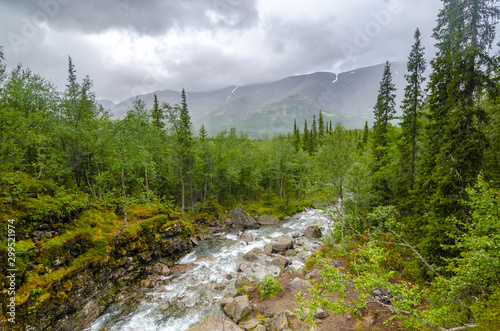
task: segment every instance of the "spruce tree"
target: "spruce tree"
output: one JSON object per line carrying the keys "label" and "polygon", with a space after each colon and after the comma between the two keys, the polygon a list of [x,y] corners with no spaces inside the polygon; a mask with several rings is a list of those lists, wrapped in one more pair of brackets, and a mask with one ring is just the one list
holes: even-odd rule
{"label": "spruce tree", "polygon": [[164,123],[165,116],[163,111],[164,111],[163,107],[160,107],[159,104],[158,99],[156,94],[154,94],[154,100],[153,107],[151,111],[152,122],[155,127],[159,130],[163,129],[165,124]]}
{"label": "spruce tree", "polygon": [[392,194],[388,179],[383,174],[381,171],[388,163],[387,157],[388,153],[388,141],[387,132],[388,134],[389,121],[395,118],[395,93],[396,89],[394,83],[392,83],[392,75],[389,62],[387,61],[385,66],[382,80],[380,86],[376,104],[374,108],[374,115],[375,119],[374,126],[373,150],[374,160],[373,171],[374,177],[373,184],[380,197],[380,203],[384,203],[388,202]]}
{"label": "spruce tree", "polygon": [[303,150],[309,152],[309,146],[310,136],[307,123],[307,119],[305,119],[304,124],[304,135],[302,144],[303,148]]}
{"label": "spruce tree", "polygon": [[436,40],[437,53],[431,64],[433,70],[429,85],[429,123],[426,127],[426,136],[425,155],[420,172],[420,196],[426,203],[424,208],[427,214],[420,233],[426,233],[422,252],[434,263],[443,264],[442,257],[455,256],[457,252],[443,249],[444,245],[454,245],[454,240],[450,233],[456,232],[459,227],[450,220],[450,215],[465,222],[469,217],[468,207],[462,202],[467,200],[466,188],[471,187],[475,181],[481,169],[486,141],[484,130],[486,118],[482,103],[485,93],[494,93],[497,85],[492,77],[497,66],[497,61],[490,53],[495,37],[495,29],[500,13],[497,1],[487,0],[444,0],[433,35]]}
{"label": "spruce tree", "polygon": [[296,152],[298,152],[300,148],[301,144],[300,134],[300,130],[298,127],[295,119],[294,121],[293,142]]}
{"label": "spruce tree", "polygon": [[407,64],[407,68],[408,74],[404,74],[407,82],[405,89],[405,93],[401,108],[403,113],[402,120],[400,124],[402,131],[399,146],[401,156],[400,165],[402,175],[401,178],[405,183],[401,189],[404,191],[413,190],[415,183],[415,175],[417,148],[417,140],[420,129],[419,123],[421,115],[421,111],[423,100],[423,89],[422,85],[425,80],[424,73],[426,69],[426,62],[424,56],[424,48],[421,43],[421,33],[417,27],[414,36],[415,42],[412,47]]}
{"label": "spruce tree", "polygon": [[311,138],[309,142],[309,152],[312,153],[315,151],[318,144],[318,132],[316,122],[316,118],[314,114],[313,117],[313,122],[311,128]]}
{"label": "spruce tree", "polygon": [[187,94],[184,89],[182,89],[181,96],[180,121],[180,125],[182,144],[184,151],[186,155],[187,169],[187,173],[189,182],[191,207],[191,213],[194,214],[194,194],[193,190],[192,169],[192,125],[191,120],[188,109],[187,100]]}
{"label": "spruce tree", "polygon": [[366,121],[365,120],[365,124],[363,132],[362,142],[363,146],[366,146],[367,142],[368,142],[369,130],[368,122]]}
{"label": "spruce tree", "polygon": [[321,143],[322,140],[324,136],[325,132],[325,125],[324,120],[321,109],[319,112],[318,124],[318,128],[319,142]]}

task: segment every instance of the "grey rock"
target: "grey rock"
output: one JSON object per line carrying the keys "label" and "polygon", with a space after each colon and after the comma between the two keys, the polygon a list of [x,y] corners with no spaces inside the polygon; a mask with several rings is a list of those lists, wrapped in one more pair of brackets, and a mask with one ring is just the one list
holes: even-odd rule
{"label": "grey rock", "polygon": [[244,232],[240,235],[240,237],[239,239],[248,243],[248,242],[252,242],[255,241],[256,237],[256,236],[250,233]]}
{"label": "grey rock", "polygon": [[234,300],[234,298],[230,297],[226,298],[225,298],[220,301],[221,306],[223,307]]}
{"label": "grey rock", "polygon": [[245,229],[253,229],[258,228],[258,224],[254,218],[248,214],[239,206],[230,212],[232,223],[234,225],[238,227],[241,227]]}
{"label": "grey rock", "polygon": [[241,263],[237,268],[237,272],[242,272],[246,271],[249,267],[250,266],[246,263]]}
{"label": "grey rock", "polygon": [[257,219],[257,223],[261,225],[280,225],[280,221],[278,218],[271,216],[265,215],[263,216],[259,216]]}
{"label": "grey rock", "polygon": [[290,287],[295,288],[302,289],[306,290],[305,289],[311,288],[311,287],[310,283],[306,280],[296,277],[289,283]]}
{"label": "grey rock", "polygon": [[269,244],[267,244],[264,248],[264,252],[265,254],[270,255],[273,251],[273,246]]}
{"label": "grey rock", "polygon": [[209,317],[196,325],[188,329],[187,331],[218,331],[222,330],[227,331],[242,331],[235,323],[215,317]]}
{"label": "grey rock", "polygon": [[304,230],[304,235],[309,238],[312,239],[318,239],[322,237],[322,233],[321,229],[317,226],[310,226]]}
{"label": "grey rock", "polygon": [[237,323],[245,316],[250,313],[250,305],[247,295],[242,295],[244,296],[239,296],[234,298],[231,302],[227,303],[224,307],[224,311],[227,316],[231,318]]}
{"label": "grey rock", "polygon": [[323,309],[324,308],[319,307],[316,312],[315,317],[321,319],[323,319],[329,316],[329,313]]}
{"label": "grey rock", "polygon": [[270,263],[273,265],[280,267],[280,268],[284,268],[290,264],[290,261],[284,257],[279,255],[276,255]]}
{"label": "grey rock", "polygon": [[275,252],[284,252],[288,250],[288,249],[292,249],[294,245],[294,241],[292,238],[288,237],[278,237],[272,239],[270,244],[273,248],[274,253]]}
{"label": "grey rock", "polygon": [[254,318],[252,319],[248,319],[239,323],[238,326],[246,330],[248,330],[256,328],[261,322],[260,320]]}
{"label": "grey rock", "polygon": [[300,272],[305,266],[306,265],[302,262],[294,260],[288,267],[289,267],[289,271],[290,270],[293,272]]}
{"label": "grey rock", "polygon": [[250,280],[245,276],[241,274],[239,274],[237,279],[235,283],[235,287],[237,288],[241,288],[242,287],[246,285],[244,284],[250,283]]}
{"label": "grey rock", "polygon": [[169,275],[170,271],[170,269],[165,264],[161,263],[156,263],[154,266],[152,271],[156,274],[161,276],[165,276]]}
{"label": "grey rock", "polygon": [[288,320],[284,311],[282,311],[275,315],[271,323],[270,328],[271,330],[282,331],[288,329]]}
{"label": "grey rock", "polygon": [[318,278],[322,277],[321,276],[321,274],[320,270],[317,269],[313,271],[307,274],[306,273],[305,279]]}
{"label": "grey rock", "polygon": [[243,257],[245,260],[252,261],[256,261],[260,259],[263,255],[263,253],[259,248],[255,248],[250,251],[251,252],[246,253]]}
{"label": "grey rock", "polygon": [[259,325],[253,330],[256,331],[266,331],[266,330],[265,326],[261,325]]}

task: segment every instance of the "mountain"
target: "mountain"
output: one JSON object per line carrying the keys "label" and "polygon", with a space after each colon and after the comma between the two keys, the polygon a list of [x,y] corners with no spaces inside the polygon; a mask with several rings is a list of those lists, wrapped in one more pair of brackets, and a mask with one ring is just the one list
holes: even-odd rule
{"label": "mountain", "polygon": [[[232,86],[211,92],[188,92],[188,105],[194,126],[199,127],[203,122],[210,135],[216,135],[220,130],[235,127],[246,132],[255,137],[266,137],[272,134],[290,132],[293,128],[294,119],[302,129],[305,117],[311,125],[313,115],[317,115],[321,109],[326,121],[340,122],[348,128],[361,128],[367,120],[370,124],[373,120],[373,106],[375,105],[384,65],[380,64],[343,73],[318,72],[310,74],[293,76],[274,82],[243,86]],[[151,109],[155,93],[160,102],[167,102],[172,105],[180,102],[180,92],[165,90],[139,96]],[[393,80],[397,87],[398,103],[402,98],[405,82],[406,64],[397,62],[391,65]],[[109,109],[117,117],[122,117],[130,107],[134,97],[115,105],[106,100],[100,104]]]}

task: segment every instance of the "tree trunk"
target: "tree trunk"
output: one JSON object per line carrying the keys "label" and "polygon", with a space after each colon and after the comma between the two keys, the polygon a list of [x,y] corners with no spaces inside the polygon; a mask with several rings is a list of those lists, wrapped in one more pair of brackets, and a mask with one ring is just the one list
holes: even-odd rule
{"label": "tree trunk", "polygon": [[183,163],[182,151],[181,153],[180,156],[180,165],[179,169],[181,184],[181,216],[183,216],[185,203],[184,201],[185,191],[185,187],[184,182],[182,169]]}
{"label": "tree trunk", "polygon": [[124,171],[122,167],[121,174],[122,193],[123,201],[123,206],[124,218],[123,225],[118,231],[116,237],[116,244],[118,244],[118,240],[121,233],[125,228],[127,224],[127,212],[126,193],[124,181]]}
{"label": "tree trunk", "polygon": [[193,192],[192,179],[191,166],[191,162],[189,152],[187,156],[188,158],[188,175],[190,191],[191,210],[191,214],[194,214],[194,205]]}
{"label": "tree trunk", "polygon": [[149,188],[148,175],[147,166],[145,166],[145,176],[146,190],[147,202],[148,206],[150,204],[149,193]]}

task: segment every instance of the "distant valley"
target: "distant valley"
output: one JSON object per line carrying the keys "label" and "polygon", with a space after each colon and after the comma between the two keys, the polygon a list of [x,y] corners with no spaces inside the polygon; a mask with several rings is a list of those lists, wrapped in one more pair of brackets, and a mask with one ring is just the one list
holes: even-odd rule
{"label": "distant valley", "polygon": [[[198,128],[203,122],[210,135],[215,135],[221,130],[233,127],[246,132],[251,136],[260,138],[291,131],[295,118],[301,129],[305,118],[311,124],[313,115],[317,115],[321,109],[327,121],[340,122],[347,128],[361,128],[367,120],[370,124],[373,120],[373,106],[375,105],[384,65],[383,64],[336,74],[328,72],[319,72],[288,77],[278,81],[244,86],[233,86],[210,92],[188,92],[188,104],[194,127]],[[161,103],[166,102],[172,105],[180,102],[180,91],[164,90],[138,96],[151,108],[155,93]],[[405,63],[397,62],[391,65],[393,80],[397,88],[397,103],[402,100],[405,84],[404,75],[406,68]],[[100,104],[111,111],[114,117],[123,117],[130,108],[135,96],[117,104],[107,100],[99,100]]]}

